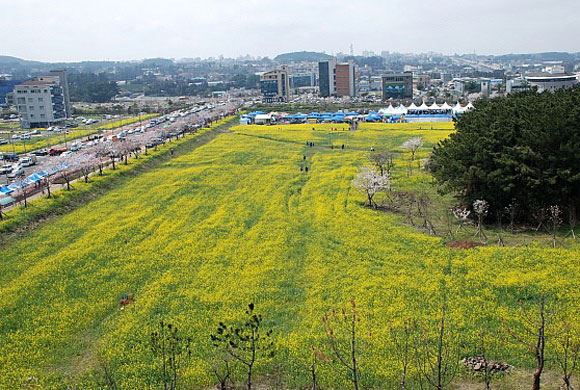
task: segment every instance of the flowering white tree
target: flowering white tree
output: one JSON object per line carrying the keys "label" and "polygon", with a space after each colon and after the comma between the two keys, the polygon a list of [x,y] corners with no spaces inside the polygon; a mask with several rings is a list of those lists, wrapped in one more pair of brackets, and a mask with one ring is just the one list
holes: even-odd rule
{"label": "flowering white tree", "polygon": [[422,138],[420,137],[414,137],[402,143],[402,147],[407,150],[411,153],[411,160],[413,161],[415,160],[415,156],[418,149],[422,147],[423,143]]}
{"label": "flowering white tree", "polygon": [[382,175],[366,167],[360,170],[353,182],[354,186],[362,192],[366,193],[369,206],[374,206],[373,199],[377,193],[386,191],[390,189],[390,177],[386,172]]}
{"label": "flowering white tree", "polygon": [[487,239],[487,238],[483,230],[483,220],[487,215],[489,208],[489,204],[487,201],[478,199],[473,202],[473,208],[474,212],[477,216],[477,229],[476,236]]}
{"label": "flowering white tree", "polygon": [[100,162],[99,167],[100,175],[102,175],[102,170],[103,160],[107,158],[111,160],[113,170],[116,169],[115,164],[115,158],[118,154],[113,142],[104,142],[97,145],[95,149],[95,153],[96,157],[98,157]]}

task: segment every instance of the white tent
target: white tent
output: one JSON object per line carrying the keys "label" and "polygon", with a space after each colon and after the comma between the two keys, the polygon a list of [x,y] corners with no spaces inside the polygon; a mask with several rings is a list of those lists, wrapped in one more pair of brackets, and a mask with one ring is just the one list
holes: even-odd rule
{"label": "white tent", "polygon": [[452,109],[454,114],[459,114],[465,112],[465,110],[458,101],[456,104],[457,105],[454,105]]}
{"label": "white tent", "polygon": [[475,108],[471,102],[469,102],[465,108],[465,111],[473,110]]}
{"label": "white tent", "polygon": [[422,105],[418,107],[418,109],[423,110],[427,110],[429,109],[429,105],[428,107],[424,101],[423,101]]}
{"label": "white tent", "polygon": [[390,105],[386,108],[382,108],[384,109],[379,110],[379,113],[385,115],[391,115],[395,114],[395,108],[391,105],[393,104],[388,104]]}
{"label": "white tent", "polygon": [[408,113],[408,109],[410,109],[406,107],[402,104],[399,105],[399,106],[395,108],[395,113],[399,115],[406,115]]}
{"label": "white tent", "polygon": [[446,102],[444,102],[440,107],[439,109],[444,110],[450,110],[453,108]]}
{"label": "white tent", "polygon": [[439,107],[435,101],[431,106],[428,107],[429,110],[441,110],[442,108],[440,106]]}
{"label": "white tent", "polygon": [[411,110],[415,110],[419,108],[414,104],[416,103],[412,102],[411,105],[410,104],[407,108],[407,111]]}

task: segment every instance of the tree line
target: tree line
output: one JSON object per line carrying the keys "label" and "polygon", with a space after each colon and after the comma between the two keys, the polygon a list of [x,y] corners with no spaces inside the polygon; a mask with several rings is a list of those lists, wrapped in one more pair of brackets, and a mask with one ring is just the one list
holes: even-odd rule
{"label": "tree line", "polygon": [[545,223],[550,207],[557,206],[563,213],[570,224],[575,226],[580,204],[580,88],[551,92],[537,93],[533,91],[496,98],[479,100],[475,105],[476,109],[460,117],[456,123],[457,131],[434,147],[429,166],[442,191],[453,193],[470,209],[476,200],[485,200],[490,206],[486,218],[498,219],[508,214],[513,219],[522,223]]}

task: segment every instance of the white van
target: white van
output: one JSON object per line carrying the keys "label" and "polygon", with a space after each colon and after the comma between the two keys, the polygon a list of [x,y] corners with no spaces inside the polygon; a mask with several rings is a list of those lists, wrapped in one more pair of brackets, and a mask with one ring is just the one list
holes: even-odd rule
{"label": "white van", "polygon": [[19,163],[24,167],[28,167],[32,166],[36,164],[36,156],[29,156],[21,158]]}

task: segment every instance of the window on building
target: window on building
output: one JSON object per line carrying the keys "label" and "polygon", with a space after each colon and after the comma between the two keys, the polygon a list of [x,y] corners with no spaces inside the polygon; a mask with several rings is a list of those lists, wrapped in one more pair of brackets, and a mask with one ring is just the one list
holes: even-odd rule
{"label": "window on building", "polygon": [[34,114],[32,112],[29,116],[31,119],[34,118]]}
{"label": "window on building", "polygon": [[34,99],[32,98],[28,98],[28,103],[33,103],[34,101]]}
{"label": "window on building", "polygon": [[29,110],[33,111],[34,110],[34,106],[29,106],[29,108],[28,106]]}
{"label": "window on building", "polygon": [[39,110],[44,111],[45,107],[46,106],[39,106]]}
{"label": "window on building", "polygon": [[47,116],[43,113],[41,113],[40,116],[41,119],[43,119]]}
{"label": "window on building", "polygon": [[43,102],[43,98],[41,97],[39,97],[38,100],[38,102]]}

